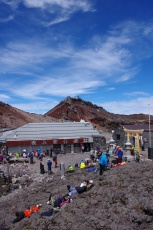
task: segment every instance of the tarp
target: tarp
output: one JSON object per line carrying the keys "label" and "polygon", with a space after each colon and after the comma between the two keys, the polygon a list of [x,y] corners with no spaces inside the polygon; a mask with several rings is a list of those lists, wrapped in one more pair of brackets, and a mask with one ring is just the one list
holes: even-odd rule
{"label": "tarp", "polygon": [[125,162],[121,162],[123,163],[119,163],[117,164],[112,166],[112,168],[116,168],[116,167],[125,165],[127,163]]}
{"label": "tarp", "polygon": [[95,172],[100,168],[95,168],[91,167],[93,168],[88,168],[87,172]]}

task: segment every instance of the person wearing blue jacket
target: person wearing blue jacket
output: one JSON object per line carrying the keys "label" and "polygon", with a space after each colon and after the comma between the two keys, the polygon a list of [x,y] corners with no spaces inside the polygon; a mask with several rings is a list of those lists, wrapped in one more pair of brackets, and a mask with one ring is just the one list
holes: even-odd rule
{"label": "person wearing blue jacket", "polygon": [[107,166],[108,168],[108,161],[105,155],[104,156],[103,152],[99,159],[99,164],[100,168],[99,175],[101,176],[106,169]]}
{"label": "person wearing blue jacket", "polygon": [[118,158],[117,163],[122,163],[123,152],[120,147],[119,150],[117,154]]}

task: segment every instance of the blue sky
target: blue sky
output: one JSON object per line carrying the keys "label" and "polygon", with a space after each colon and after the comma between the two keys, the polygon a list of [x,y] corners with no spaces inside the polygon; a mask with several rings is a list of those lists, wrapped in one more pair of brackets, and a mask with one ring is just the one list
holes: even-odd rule
{"label": "blue sky", "polygon": [[153,114],[153,34],[153,0],[40,0],[0,0],[0,101],[4,102],[28,112],[43,114],[54,107],[68,96],[75,97],[79,97],[85,100],[101,106],[109,112],[121,114],[127,114],[140,113]]}

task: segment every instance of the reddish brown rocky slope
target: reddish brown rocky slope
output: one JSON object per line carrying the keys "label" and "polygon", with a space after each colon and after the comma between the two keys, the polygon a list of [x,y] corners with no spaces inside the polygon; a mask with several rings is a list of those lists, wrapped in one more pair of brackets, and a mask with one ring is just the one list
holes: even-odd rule
{"label": "reddish brown rocky slope", "polygon": [[[109,113],[103,108],[89,102],[85,101],[80,98],[74,98],[68,97],[62,101],[56,106],[43,115],[33,113],[29,113],[18,109],[2,102],[0,102],[0,129],[7,128],[16,128],[24,125],[28,123],[44,122],[69,121],[79,121],[82,119],[89,122],[98,129],[107,130],[115,129],[121,124],[129,124],[144,123],[148,123],[148,115],[142,114],[124,115]],[[150,115],[151,123],[153,123],[153,116]]]}
{"label": "reddish brown rocky slope", "polygon": [[[118,124],[130,124],[143,123],[147,123],[148,121],[148,115],[143,114],[123,115],[110,113],[108,112],[103,108],[89,102],[83,100],[79,98],[75,98],[67,97],[65,100],[61,101],[62,102],[45,114],[45,115],[53,117],[60,119],[74,121],[79,121],[82,119],[90,122],[99,129],[105,129],[107,130],[114,129],[120,125]],[[153,116],[151,116],[151,122],[153,122]]]}
{"label": "reddish brown rocky slope", "polygon": [[56,120],[55,118],[52,118],[45,115],[41,115],[32,113],[25,112],[9,105],[2,102],[0,102],[0,129],[7,128],[16,128],[24,125],[28,123],[41,122],[50,122]]}

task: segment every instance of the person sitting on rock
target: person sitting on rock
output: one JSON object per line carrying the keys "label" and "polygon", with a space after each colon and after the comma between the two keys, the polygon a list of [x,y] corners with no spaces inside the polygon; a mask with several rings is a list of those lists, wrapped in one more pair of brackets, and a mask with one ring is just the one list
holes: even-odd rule
{"label": "person sitting on rock", "polygon": [[74,167],[70,165],[71,166],[68,166],[67,174],[68,173],[73,173],[74,171]]}
{"label": "person sitting on rock", "polygon": [[[16,217],[13,221],[13,223],[19,222],[21,220],[26,217],[30,217],[31,215],[32,214],[36,212],[38,212],[39,208],[43,205],[40,204],[38,205],[36,205],[23,211],[16,211],[15,213]],[[14,206],[13,209],[14,210],[15,210]]]}
{"label": "person sitting on rock", "polygon": [[95,162],[95,155],[93,154],[91,154],[90,157],[92,163]]}
{"label": "person sitting on rock", "polygon": [[23,158],[27,158],[27,156],[26,152],[23,152]]}
{"label": "person sitting on rock", "polygon": [[82,160],[80,163],[80,169],[82,169],[86,167],[85,162]]}
{"label": "person sitting on rock", "polygon": [[15,153],[15,157],[18,158],[20,158],[20,154],[19,153]]}

